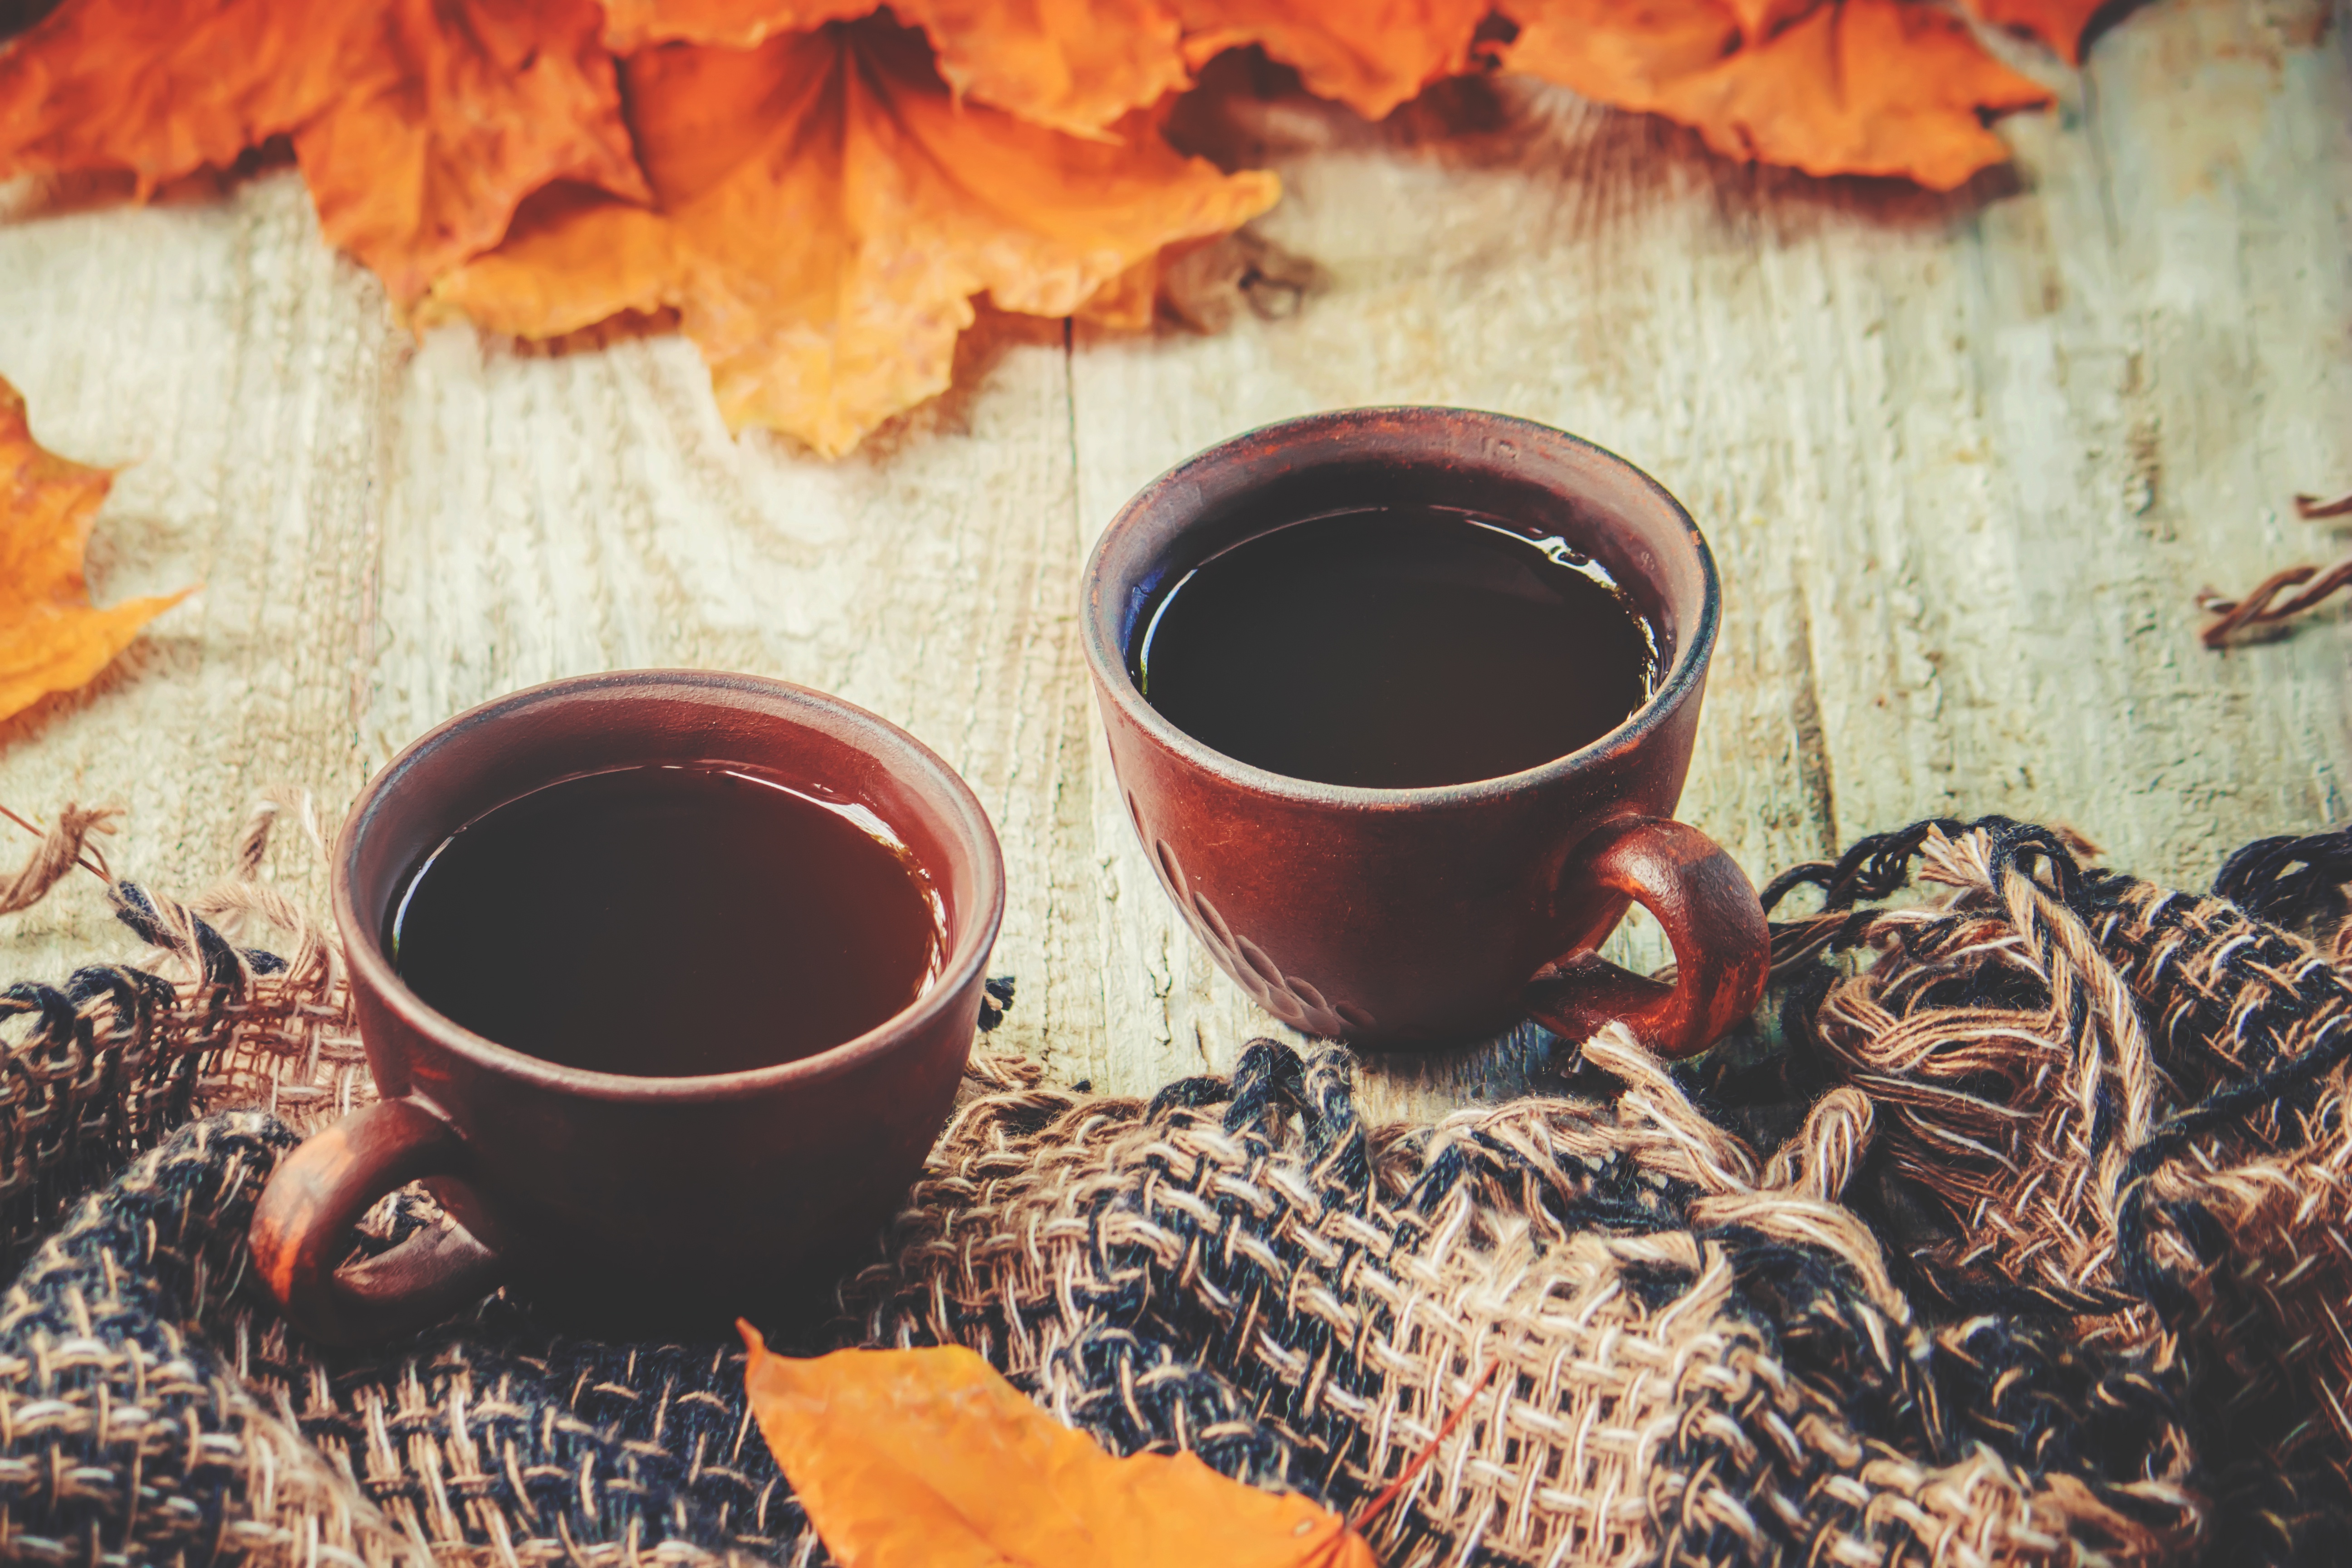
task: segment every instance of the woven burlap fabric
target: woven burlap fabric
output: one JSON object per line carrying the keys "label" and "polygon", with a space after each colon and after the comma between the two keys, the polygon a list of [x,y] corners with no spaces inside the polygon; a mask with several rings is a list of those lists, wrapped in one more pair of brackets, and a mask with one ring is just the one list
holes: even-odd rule
{"label": "woven burlap fabric", "polygon": [[[1577,1052],[1563,1092],[1406,1129],[1363,1121],[1343,1051],[1252,1045],[1230,1079],[1186,1079],[1145,1103],[1050,1089],[1019,1058],[981,1051],[970,1097],[824,1343],[967,1342],[1112,1448],[1191,1447],[1223,1471],[1353,1509],[1465,1415],[1372,1534],[1391,1563],[2322,1561],[2347,1538],[2344,1335],[2313,1331],[2347,1310],[2340,1211],[2343,972],[2292,926],[2334,896],[2311,847],[2234,889],[2276,920],[2081,868],[2060,836],[1991,821],[1924,826],[1795,875],[1829,889],[1824,913],[1775,928],[1786,1004],[1779,1027],[1676,1076],[1612,1032]],[[505,1301],[374,1356],[324,1353],[293,1337],[244,1287],[243,1228],[257,1187],[304,1125],[365,1094],[331,952],[289,911],[229,888],[207,906],[293,921],[283,963],[221,938],[205,916],[127,887],[115,896],[180,969],[86,971],[65,989],[12,988],[0,1173],[10,1237],[47,1227],[0,1306],[0,1542],[10,1554],[69,1562],[272,1561],[826,1561],[749,1421],[731,1346],[604,1346],[554,1337]],[[1854,910],[1895,889],[1916,857],[1944,897],[1926,908]],[[414,1201],[377,1215],[375,1247],[438,1221]]]}
{"label": "woven burlap fabric", "polygon": [[[2043,828],[1994,820],[1971,832],[1934,823],[1864,845],[1838,867],[1811,868],[1839,904],[1887,881],[1909,855],[1954,895],[1937,908],[1853,915],[1838,910],[1776,934],[1782,955],[1874,945],[1889,956],[1846,980],[1821,976],[1790,1003],[1793,1027],[1830,1069],[1881,1108],[1880,1159],[1937,1221],[1912,1246],[1917,1290],[1954,1310],[2033,1316],[2081,1340],[2176,1367],[2188,1384],[2215,1551],[2232,1560],[2312,1561],[2352,1557],[2352,1125],[2347,1125],[2346,1058],[2352,1053],[2352,978],[2346,973],[2343,883],[2352,876],[2352,833],[2251,845],[2218,879],[2231,899],[2198,898],[2078,866],[2068,843]],[[2319,931],[2325,946],[2247,912],[2247,905]]]}

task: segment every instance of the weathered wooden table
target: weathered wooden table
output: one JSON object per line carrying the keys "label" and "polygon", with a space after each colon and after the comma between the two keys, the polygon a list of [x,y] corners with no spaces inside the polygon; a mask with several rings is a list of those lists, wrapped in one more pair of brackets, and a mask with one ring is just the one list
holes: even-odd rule
{"label": "weathered wooden table", "polygon": [[[1728,165],[1673,128],[1518,83],[1406,110],[1380,128],[1300,101],[1268,105],[1255,122],[1289,192],[1259,232],[1318,265],[1323,280],[1283,320],[1244,311],[1223,334],[1108,338],[1024,318],[989,318],[965,342],[956,390],[833,466],[720,427],[692,345],[667,336],[552,354],[397,324],[373,279],[320,244],[299,181],[277,174],[194,205],[71,210],[20,186],[0,226],[0,371],[27,395],[39,437],[76,458],[125,465],[91,557],[100,599],[205,582],[92,687],[0,725],[0,802],[45,815],[66,798],[128,805],[116,865],[171,890],[211,880],[251,795],[280,781],[310,787],[330,817],[400,744],[451,712],[518,685],[601,668],[691,664],[766,673],[835,690],[911,728],[971,780],[1004,839],[1012,891],[996,967],[1021,981],[1006,1038],[1107,1090],[1226,1066],[1253,1034],[1281,1032],[1214,970],[1164,903],[1117,804],[1074,631],[1076,576],[1094,536],[1129,493],[1184,454],[1257,423],[1344,404],[1408,400],[1486,405],[1566,426],[1630,457],[1679,494],[1712,538],[1726,584],[1727,615],[1684,816],[1722,839],[1756,877],[1918,816],[1997,812],[2074,824],[2125,868],[2202,887],[2226,848],[2258,833],[2315,830],[2347,816],[2347,616],[2323,613],[2281,641],[2219,655],[2199,647],[2191,595],[2346,547],[2288,497],[2352,480],[2352,81],[2342,36],[2315,0],[2159,0],[2101,39],[2080,77],[2015,52],[2060,90],[2060,108],[2005,122],[2017,166],[1949,198]],[[0,921],[0,978],[52,978],[86,955],[127,951],[94,881],[77,877],[37,910]],[[1410,1114],[1523,1081],[1530,1037],[1370,1068],[1374,1102]],[[317,859],[289,842],[273,872],[319,904]],[[1636,921],[1612,942],[1622,962],[1664,962],[1655,931]]]}

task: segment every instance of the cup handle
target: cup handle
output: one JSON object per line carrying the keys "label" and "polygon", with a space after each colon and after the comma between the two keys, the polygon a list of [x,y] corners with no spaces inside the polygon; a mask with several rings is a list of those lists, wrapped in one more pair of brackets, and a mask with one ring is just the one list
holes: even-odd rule
{"label": "cup handle", "polygon": [[274,1171],[258,1202],[247,1234],[256,1271],[294,1326],[323,1344],[355,1345],[389,1339],[428,1326],[494,1289],[506,1271],[503,1259],[464,1230],[425,1230],[385,1253],[337,1270],[354,1247],[353,1226],[379,1199],[413,1181],[431,1177],[462,1178],[470,1163],[467,1147],[449,1124],[412,1099],[380,1100],[308,1139]]}
{"label": "cup handle", "polygon": [[1567,1039],[1581,1042],[1610,1021],[1622,1021],[1650,1048],[1671,1060],[1697,1053],[1753,1011],[1769,970],[1769,933],[1757,893],[1739,866],[1706,835],[1679,821],[1637,817],[1608,823],[1578,846],[1562,872],[1562,885],[1597,884],[1632,898],[1656,917],[1672,944],[1677,971],[1673,984],[1633,974],[1588,949],[1560,958],[1537,973],[1524,992],[1528,1011],[1537,1021]]}

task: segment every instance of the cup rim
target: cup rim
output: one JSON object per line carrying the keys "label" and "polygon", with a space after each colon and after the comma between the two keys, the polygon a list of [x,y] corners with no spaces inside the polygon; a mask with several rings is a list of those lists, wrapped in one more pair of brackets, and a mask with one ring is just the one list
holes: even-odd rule
{"label": "cup rim", "polygon": [[[935,752],[908,731],[862,707],[814,689],[770,678],[733,672],[667,668],[603,672],[559,679],[500,695],[446,720],[413,741],[371,778],[356,797],[337,836],[331,864],[331,902],[353,988],[363,983],[410,1027],[457,1057],[499,1076],[583,1098],[683,1105],[729,1100],[799,1082],[820,1080],[880,1054],[899,1040],[926,1029],[981,975],[1001,929],[1006,897],[1002,847],[984,810],[968,784]],[[405,985],[357,908],[352,874],[361,837],[385,793],[424,756],[461,731],[511,719],[543,702],[613,688],[664,687],[688,700],[719,689],[745,692],[830,715],[852,732],[856,743],[895,773],[911,771],[927,778],[953,828],[976,850],[978,903],[984,916],[959,933],[932,985],[920,996],[864,1033],[803,1058],[727,1073],[671,1077],[617,1074],[564,1066],[497,1042],[450,1019]]]}
{"label": "cup rim", "polygon": [[[1514,795],[1563,779],[1633,748],[1664,724],[1703,681],[1720,624],[1720,583],[1712,551],[1686,508],[1646,470],[1591,441],[1530,419],[1479,409],[1439,405],[1384,405],[1330,410],[1255,426],[1191,456],[1157,477],[1123,505],[1097,539],[1082,575],[1082,641],[1097,686],[1137,728],[1204,773],[1260,795],[1305,805],[1397,812],[1464,805]],[[1704,583],[1699,614],[1664,678],[1643,703],[1611,730],[1573,752],[1517,773],[1452,784],[1387,787],[1333,784],[1271,772],[1217,751],[1173,724],[1144,699],[1128,672],[1125,648],[1118,645],[1104,592],[1109,554],[1126,533],[1143,525],[1146,517],[1199,490],[1202,468],[1247,455],[1255,447],[1360,428],[1371,438],[1394,426],[1468,429],[1488,442],[1515,440],[1536,448],[1592,459],[1619,470],[1664,507],[1696,556]]]}

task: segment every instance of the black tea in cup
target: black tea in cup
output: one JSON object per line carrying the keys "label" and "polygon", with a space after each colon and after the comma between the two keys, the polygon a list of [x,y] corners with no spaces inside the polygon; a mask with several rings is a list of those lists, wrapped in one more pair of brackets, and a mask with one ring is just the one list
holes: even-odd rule
{"label": "black tea in cup", "polygon": [[449,837],[411,872],[392,910],[383,943],[402,980],[436,1011],[491,1041],[569,1068],[641,1077],[685,1077],[753,1069],[812,1055],[862,1035],[910,1005],[940,973],[942,914],[929,876],[876,814],[736,766],[659,764],[600,772],[551,783],[488,812]]}
{"label": "black tea in cup", "polygon": [[1657,637],[1624,593],[1597,563],[1562,542],[1450,508],[1398,506],[1331,514],[1288,524],[1223,550],[1163,588],[1139,617],[1129,671],[1150,705],[1195,739],[1242,763],[1301,780],[1360,787],[1399,788],[1461,784],[1514,773],[1570,754],[1618,726],[1652,694],[1658,674]]}

